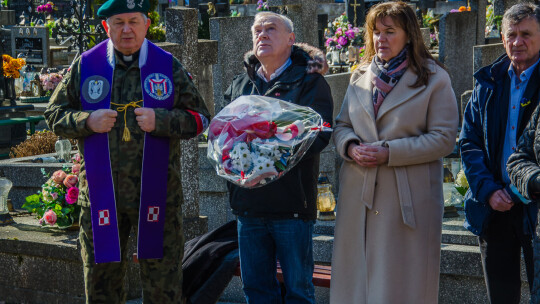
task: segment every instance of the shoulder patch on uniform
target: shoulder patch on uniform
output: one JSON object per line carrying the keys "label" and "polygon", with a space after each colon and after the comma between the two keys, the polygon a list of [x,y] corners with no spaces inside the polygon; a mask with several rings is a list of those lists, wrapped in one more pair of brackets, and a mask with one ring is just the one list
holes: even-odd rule
{"label": "shoulder patch on uniform", "polygon": [[166,75],[159,73],[151,73],[144,81],[144,89],[148,95],[155,99],[160,100],[164,100],[172,94],[173,90],[173,85],[170,79]]}
{"label": "shoulder patch on uniform", "polygon": [[89,103],[97,103],[104,99],[108,94],[110,90],[110,85],[108,80],[102,76],[98,75],[94,75],[87,78],[83,84],[82,88],[81,93],[85,99]]}

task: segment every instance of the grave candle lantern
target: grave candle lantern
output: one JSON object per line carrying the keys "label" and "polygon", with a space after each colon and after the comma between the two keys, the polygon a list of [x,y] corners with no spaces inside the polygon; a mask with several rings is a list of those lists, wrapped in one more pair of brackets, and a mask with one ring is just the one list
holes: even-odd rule
{"label": "grave candle lantern", "polygon": [[318,188],[317,201],[318,219],[325,221],[331,220],[335,220],[335,215],[334,211],[336,204],[334,195],[331,190],[331,185],[329,182],[327,177],[320,175],[319,178],[317,188]]}

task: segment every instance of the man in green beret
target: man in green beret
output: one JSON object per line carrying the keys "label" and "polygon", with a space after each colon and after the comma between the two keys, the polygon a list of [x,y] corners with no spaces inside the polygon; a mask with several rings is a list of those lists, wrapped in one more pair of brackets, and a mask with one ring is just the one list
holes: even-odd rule
{"label": "man in green beret", "polygon": [[192,82],[191,77],[176,58],[145,39],[150,22],[146,15],[149,9],[148,0],[108,0],[98,11],[109,38],[83,54],[73,62],[69,71],[51,97],[45,115],[49,127],[59,136],[78,139],[78,147],[83,156],[79,178],[80,192],[78,202],[81,206],[80,224],[81,228],[79,237],[85,277],[86,303],[125,303],[124,278],[132,252],[126,249],[131,229],[137,234],[137,255],[139,260],[144,303],[182,303],[182,267],[183,248],[182,207],[183,198],[180,178],[180,140],[193,138],[202,132],[208,124],[210,116],[202,98]]}

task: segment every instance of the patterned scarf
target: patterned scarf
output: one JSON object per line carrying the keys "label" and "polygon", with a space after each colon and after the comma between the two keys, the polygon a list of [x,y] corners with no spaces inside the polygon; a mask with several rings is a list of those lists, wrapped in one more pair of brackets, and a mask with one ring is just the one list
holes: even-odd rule
{"label": "patterned scarf", "polygon": [[375,115],[376,116],[382,103],[390,91],[393,89],[407,69],[407,47],[405,47],[396,57],[392,58],[389,62],[385,63],[377,56],[374,57],[371,65],[371,70],[375,76],[372,82],[374,86],[372,95]]}

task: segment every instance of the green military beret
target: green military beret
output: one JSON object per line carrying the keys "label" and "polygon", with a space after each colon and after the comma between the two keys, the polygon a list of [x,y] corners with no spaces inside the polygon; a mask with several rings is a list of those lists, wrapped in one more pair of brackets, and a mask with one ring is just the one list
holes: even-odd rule
{"label": "green military beret", "polygon": [[150,5],[149,0],[109,0],[103,4],[99,9],[97,13],[98,17],[103,18],[107,18],[117,14],[139,12],[146,14],[150,10]]}

